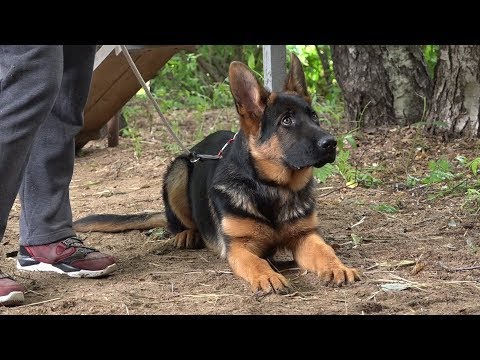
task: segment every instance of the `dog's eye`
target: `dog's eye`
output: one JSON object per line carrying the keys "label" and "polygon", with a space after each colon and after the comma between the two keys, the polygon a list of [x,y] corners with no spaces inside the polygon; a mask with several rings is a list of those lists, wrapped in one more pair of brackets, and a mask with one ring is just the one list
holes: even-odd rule
{"label": "dog's eye", "polygon": [[318,122],[319,119],[317,113],[313,110],[311,108],[310,113],[311,118],[315,121],[313,122]]}
{"label": "dog's eye", "polygon": [[283,117],[281,121],[282,125],[287,126],[291,126],[293,123],[293,121],[290,115],[287,115]]}

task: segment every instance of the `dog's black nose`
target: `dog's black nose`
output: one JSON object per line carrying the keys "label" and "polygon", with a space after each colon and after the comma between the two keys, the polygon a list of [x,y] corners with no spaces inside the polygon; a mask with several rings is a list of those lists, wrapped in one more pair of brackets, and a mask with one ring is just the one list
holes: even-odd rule
{"label": "dog's black nose", "polygon": [[334,137],[329,136],[328,136],[321,138],[317,143],[317,144],[321,149],[326,150],[333,150],[336,148],[337,142]]}

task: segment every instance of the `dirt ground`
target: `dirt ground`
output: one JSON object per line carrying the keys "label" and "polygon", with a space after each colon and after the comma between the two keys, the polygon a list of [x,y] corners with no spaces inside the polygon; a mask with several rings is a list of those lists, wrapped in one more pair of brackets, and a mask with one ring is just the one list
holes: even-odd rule
{"label": "dirt ground", "polygon": [[[168,235],[159,230],[152,232],[133,231],[115,234],[79,234],[87,244],[117,257],[119,270],[104,279],[74,279],[55,274],[21,272],[15,269],[15,253],[18,248],[18,218],[20,207],[17,201],[11,214],[4,242],[0,245],[1,267],[27,286],[25,305],[13,308],[0,307],[0,314],[223,314],[227,315],[244,314],[480,314],[480,269],[475,268],[480,262],[479,216],[462,208],[465,197],[444,196],[432,201],[426,197],[434,191],[425,186],[405,187],[405,167],[409,158],[413,159],[410,174],[426,174],[428,160],[444,156],[452,161],[458,154],[472,158],[478,155],[480,143],[458,140],[444,145],[440,140],[416,137],[416,128],[394,127],[365,134],[359,141],[359,148],[354,151],[354,163],[361,166],[378,164],[385,169],[375,175],[385,182],[378,188],[346,188],[341,176],[335,176],[318,185],[317,198],[322,234],[335,249],[344,263],[362,271],[362,281],[341,288],[324,286],[315,275],[298,269],[289,254],[278,254],[275,265],[292,283],[295,291],[288,295],[271,295],[261,298],[254,296],[247,283],[232,274],[226,262],[209,250],[177,250],[171,246]],[[93,213],[128,213],[163,210],[161,195],[162,178],[167,165],[177,151],[157,116],[138,118],[136,124],[140,127],[142,152],[138,159],[134,157],[134,142],[129,138],[121,138],[119,147],[107,148],[106,139],[89,142],[78,157],[71,187],[72,206],[75,219]],[[167,114],[168,118],[178,122],[182,140],[191,145],[195,139],[216,129],[237,127],[237,118],[231,108],[198,114],[180,111]],[[377,211],[374,206],[382,203],[395,204],[401,209],[396,213],[388,214]]]}

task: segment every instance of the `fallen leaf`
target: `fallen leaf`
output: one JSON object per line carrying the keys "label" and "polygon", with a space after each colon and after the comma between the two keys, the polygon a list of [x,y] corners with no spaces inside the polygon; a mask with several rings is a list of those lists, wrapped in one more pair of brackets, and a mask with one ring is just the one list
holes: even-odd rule
{"label": "fallen leaf", "polygon": [[395,282],[396,283],[391,283],[381,284],[380,287],[383,291],[389,292],[394,291],[400,291],[405,290],[411,287],[412,286],[405,283],[401,283]]}
{"label": "fallen leaf", "polygon": [[358,246],[362,243],[362,237],[359,236],[353,233],[351,235],[353,242],[354,246],[352,247],[354,248]]}
{"label": "fallen leaf", "polygon": [[346,183],[346,186],[349,188],[354,188],[358,186],[358,183],[355,181],[350,181]]}
{"label": "fallen leaf", "polygon": [[417,262],[413,268],[412,267],[411,274],[414,275],[415,275],[425,268],[426,264],[425,262]]}

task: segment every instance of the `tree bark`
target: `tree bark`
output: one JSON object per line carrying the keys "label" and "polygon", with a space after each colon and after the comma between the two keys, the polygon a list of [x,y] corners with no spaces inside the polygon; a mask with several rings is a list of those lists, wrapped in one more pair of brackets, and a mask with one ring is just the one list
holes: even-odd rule
{"label": "tree bark", "polygon": [[432,91],[432,85],[431,80],[428,74],[428,70],[421,47],[417,45],[408,45],[406,46],[381,46],[384,64],[389,80],[389,85],[394,97],[394,111],[398,124],[403,125],[409,124],[425,120],[427,110],[426,105],[431,97]]}
{"label": "tree bark", "polygon": [[480,100],[480,46],[474,45],[441,45],[439,51],[438,61],[435,70],[435,81],[433,95],[428,115],[426,131],[431,134],[440,135],[446,139],[456,137],[479,138]]}
{"label": "tree bark", "polygon": [[388,124],[404,125],[420,121],[425,112],[424,103],[424,98],[429,99],[431,92],[431,83],[420,47],[415,45],[403,46],[377,45],[339,45],[332,47],[332,55],[336,79],[342,91],[345,103],[346,117],[352,125],[367,128]]}

